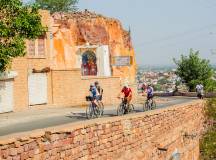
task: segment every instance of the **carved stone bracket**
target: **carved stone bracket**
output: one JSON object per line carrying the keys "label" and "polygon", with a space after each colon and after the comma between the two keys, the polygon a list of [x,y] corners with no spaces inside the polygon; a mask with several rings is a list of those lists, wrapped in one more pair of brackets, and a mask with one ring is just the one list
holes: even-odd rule
{"label": "carved stone bracket", "polygon": [[50,67],[46,67],[40,70],[38,70],[34,68],[32,69],[32,73],[47,73],[51,71]]}

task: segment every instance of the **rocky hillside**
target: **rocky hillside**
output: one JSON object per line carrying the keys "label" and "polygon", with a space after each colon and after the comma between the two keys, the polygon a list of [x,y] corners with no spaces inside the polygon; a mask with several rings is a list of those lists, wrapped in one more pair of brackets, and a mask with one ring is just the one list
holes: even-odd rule
{"label": "rocky hillside", "polygon": [[55,53],[57,54],[56,63],[59,67],[68,68],[73,68],[75,64],[74,60],[76,55],[74,54],[68,54],[68,52],[73,53],[77,52],[76,46],[84,45],[84,44],[88,43],[92,45],[109,45],[110,52],[111,56],[132,56],[132,67],[112,67],[112,71],[114,76],[120,76],[129,79],[131,82],[135,80],[136,68],[136,64],[135,60],[134,51],[131,40],[130,33],[129,31],[124,30],[119,20],[111,18],[106,17],[96,13],[85,10],[84,12],[79,12],[67,14],[63,13],[56,13],[52,15],[53,20],[54,42]]}

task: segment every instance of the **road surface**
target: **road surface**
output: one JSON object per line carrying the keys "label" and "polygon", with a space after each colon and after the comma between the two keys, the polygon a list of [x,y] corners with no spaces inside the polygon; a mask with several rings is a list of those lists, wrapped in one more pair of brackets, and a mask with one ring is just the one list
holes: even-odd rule
{"label": "road surface", "polygon": [[[85,116],[85,108],[73,110],[67,107],[66,111],[61,114],[53,114],[53,116],[42,116],[36,117],[32,119],[24,119],[28,117],[28,116],[31,117],[31,115],[20,115],[16,117],[16,113],[13,114],[14,121],[10,121],[10,117],[10,113],[8,116],[9,118],[5,119],[1,119],[4,116],[0,115],[0,120],[1,121],[0,126],[0,136],[3,136],[15,133],[29,131],[37,129],[41,129],[71,123],[79,121],[85,121],[87,120]],[[170,97],[168,101],[162,104],[158,104],[156,108],[161,108],[168,107],[173,105],[185,103],[186,103],[196,99],[195,98],[183,97]],[[116,116],[116,107],[109,107],[105,109],[104,113],[104,117],[109,117]],[[143,110],[142,105],[136,105],[135,108],[135,112],[142,112]],[[51,112],[47,113],[42,112],[44,113],[37,113],[42,115],[43,114],[47,115]],[[57,109],[60,111],[61,107]]]}

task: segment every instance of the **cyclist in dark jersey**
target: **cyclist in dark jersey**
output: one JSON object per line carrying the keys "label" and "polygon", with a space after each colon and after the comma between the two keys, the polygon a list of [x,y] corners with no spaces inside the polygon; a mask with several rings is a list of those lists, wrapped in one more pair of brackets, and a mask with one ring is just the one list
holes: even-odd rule
{"label": "cyclist in dark jersey", "polygon": [[152,84],[148,84],[147,91],[147,98],[148,100],[153,99],[154,95],[154,90],[152,86],[150,85]]}
{"label": "cyclist in dark jersey", "polygon": [[99,95],[98,96],[98,100],[102,101],[103,90],[100,85],[98,81],[96,81],[95,84],[95,86]]}

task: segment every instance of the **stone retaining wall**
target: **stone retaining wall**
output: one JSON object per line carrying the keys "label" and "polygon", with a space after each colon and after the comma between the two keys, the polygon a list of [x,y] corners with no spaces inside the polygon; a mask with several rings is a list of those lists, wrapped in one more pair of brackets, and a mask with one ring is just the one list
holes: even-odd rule
{"label": "stone retaining wall", "polygon": [[[153,95],[163,97],[177,96],[192,97],[197,97],[197,93],[195,92],[177,92],[173,93],[156,93]],[[208,92],[210,93],[205,93],[204,97],[207,98],[212,98],[216,97],[216,92]]]}
{"label": "stone retaining wall", "polygon": [[138,113],[120,117],[113,117],[75,123],[53,128],[49,128],[42,130],[38,130],[20,134],[12,135],[0,138],[0,160],[22,160],[26,159],[31,160],[43,160],[47,159],[54,160],[86,160],[91,159],[112,160],[116,159],[135,160],[168,160],[178,156],[180,156],[181,160],[199,160],[199,136],[202,129],[203,119],[202,111],[203,111],[203,101],[194,101],[194,102],[143,113]]}

